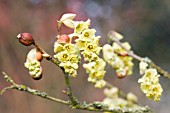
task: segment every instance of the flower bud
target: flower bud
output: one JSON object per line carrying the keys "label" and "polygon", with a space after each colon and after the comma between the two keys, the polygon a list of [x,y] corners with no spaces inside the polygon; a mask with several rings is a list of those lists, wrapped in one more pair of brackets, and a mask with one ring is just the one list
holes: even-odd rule
{"label": "flower bud", "polygon": [[120,79],[121,79],[127,76],[128,75],[124,75],[120,73],[116,73],[116,76]]}
{"label": "flower bud", "polygon": [[63,24],[70,28],[74,28],[74,23],[73,19],[75,18],[76,14],[75,14],[67,13],[69,14],[64,14],[61,18],[59,22],[58,20],[58,28],[60,28],[62,23],[65,23]]}
{"label": "flower bud", "polygon": [[77,36],[73,36],[71,42],[73,44],[77,43],[74,41],[80,37]]}
{"label": "flower bud", "polygon": [[57,41],[59,43],[69,43],[70,41],[70,37],[67,35],[64,34],[60,36],[59,37]]}
{"label": "flower bud", "polygon": [[43,53],[39,51],[37,52],[36,53],[36,60],[40,61],[41,62],[43,58],[42,54]]}
{"label": "flower bud", "polygon": [[19,40],[19,42],[26,46],[29,46],[35,43],[35,42],[32,35],[29,33],[21,33],[17,35],[17,37]]}

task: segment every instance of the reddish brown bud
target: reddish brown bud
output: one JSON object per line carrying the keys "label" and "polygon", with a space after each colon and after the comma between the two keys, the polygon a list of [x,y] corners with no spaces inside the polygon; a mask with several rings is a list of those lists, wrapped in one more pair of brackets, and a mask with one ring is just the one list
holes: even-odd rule
{"label": "reddish brown bud", "polygon": [[128,53],[121,53],[115,52],[116,54],[123,57],[128,56]]}
{"label": "reddish brown bud", "polygon": [[17,35],[18,38],[20,43],[21,43],[26,46],[29,46],[35,43],[35,42],[32,35],[29,33],[21,33]]}
{"label": "reddish brown bud", "polygon": [[65,90],[63,90],[62,93],[67,94],[67,91]]}
{"label": "reddish brown bud", "polygon": [[127,76],[128,75],[123,75],[119,73],[116,73],[116,76],[120,79],[121,79]]}
{"label": "reddish brown bud", "polygon": [[40,67],[40,74],[37,76],[30,76],[35,80],[40,80],[42,77],[42,67]]}
{"label": "reddish brown bud", "polygon": [[42,54],[43,53],[39,51],[37,52],[36,53],[36,60],[40,61],[41,62],[43,58]]}
{"label": "reddish brown bud", "polygon": [[67,35],[64,34],[60,36],[59,37],[57,41],[59,43],[69,43],[70,41],[70,37]]}
{"label": "reddish brown bud", "polygon": [[70,43],[75,44],[76,42],[74,41],[80,37],[77,36],[73,36],[72,38],[72,42]]}

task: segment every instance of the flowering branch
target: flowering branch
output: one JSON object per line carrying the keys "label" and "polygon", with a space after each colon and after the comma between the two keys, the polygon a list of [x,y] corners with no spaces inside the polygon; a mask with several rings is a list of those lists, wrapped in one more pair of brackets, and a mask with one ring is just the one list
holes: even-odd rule
{"label": "flowering branch", "polygon": [[[140,61],[140,73],[145,75],[137,81],[141,84],[141,88],[148,98],[153,99],[155,101],[159,101],[163,90],[159,82],[159,76],[156,70],[163,76],[170,79],[170,74],[162,69],[149,59],[140,57],[131,51],[129,43],[121,43],[120,40],[124,37],[119,34],[113,31],[109,32],[108,36],[113,42],[114,40],[113,46],[106,44],[102,47],[99,46],[99,42],[100,36],[95,35],[96,30],[90,27],[90,20],[85,21],[74,21],[75,14],[64,14],[58,22],[58,29],[59,35],[57,35],[57,39],[54,45],[54,57],[50,55],[36,42],[31,34],[27,33],[21,33],[17,36],[19,40],[19,42],[26,46],[34,45],[36,47],[28,53],[25,66],[29,71],[29,73],[34,80],[39,80],[42,76],[42,69],[41,62],[44,57],[46,60],[50,61],[63,70],[65,82],[67,89],[68,90],[63,92],[69,97],[69,100],[67,101],[55,98],[50,96],[46,93],[35,89],[32,89],[24,85],[20,85],[15,83],[12,78],[3,72],[4,77],[6,81],[11,83],[10,87],[5,87],[1,92],[1,94],[10,89],[15,89],[27,92],[33,95],[39,96],[43,98],[49,99],[49,100],[67,105],[73,109],[78,109],[85,110],[102,112],[125,113],[151,113],[150,109],[147,107],[140,107],[137,102],[137,98],[134,94],[130,93],[126,94],[103,79],[106,73],[105,69],[106,63],[110,64],[115,70],[117,78],[123,78],[127,76],[132,74],[133,70],[134,63],[132,62],[133,58]],[[89,103],[83,102],[79,102],[77,98],[73,94],[71,86],[70,77],[77,77],[77,70],[82,57],[83,57],[85,62],[83,66],[88,74],[89,74],[88,81],[94,84],[96,88],[104,88],[104,95],[107,97],[101,102],[95,102]],[[64,24],[68,27],[74,29],[74,32],[68,35],[64,34],[61,34],[61,25]],[[100,58],[99,56],[101,49],[103,52],[103,58]],[[151,69],[154,67],[155,69]],[[146,80],[148,84],[146,84]]]}
{"label": "flowering branch", "polygon": [[40,90],[32,89],[24,85],[20,85],[14,82],[12,78],[8,76],[5,72],[1,73],[3,74],[5,79],[6,79],[6,81],[11,83],[12,85],[7,87],[2,90],[1,89],[1,93],[2,95],[5,91],[9,90],[14,89],[21,91],[24,91],[33,95],[41,97],[52,101],[67,105],[73,109],[87,110],[90,111],[104,112],[121,113],[151,113],[150,109],[146,106],[146,107],[128,108],[119,108],[111,109],[106,105],[104,105],[104,104],[100,102],[96,102],[90,103],[89,104],[85,102],[81,103],[79,102],[75,104],[72,102],[59,99],[48,95],[47,93],[39,91]]}
{"label": "flowering branch", "polygon": [[[71,88],[69,76],[65,73],[64,72],[65,81],[67,88],[67,95],[68,95],[70,99],[74,106],[75,105],[77,104],[77,99],[73,96]],[[42,48],[39,44],[35,42],[33,45],[41,52],[43,53],[47,60],[49,60],[58,66],[59,66],[59,61],[58,60],[54,58],[50,55],[43,49]],[[63,72],[65,71],[61,68],[63,71]]]}
{"label": "flowering branch", "polygon": [[[70,83],[69,77],[65,72],[64,77],[65,77],[65,81],[67,88],[67,92],[66,92],[70,99],[73,104],[74,105],[76,105],[78,103],[78,99],[77,101],[76,97],[73,96]],[[58,66],[59,65],[59,61],[58,60],[54,58],[50,55],[37,43],[35,43],[34,46],[41,52],[45,54],[47,55],[45,56],[49,56],[45,58],[48,60],[49,60]],[[118,94],[119,96],[125,99],[127,99],[127,95],[122,91],[119,89]],[[106,88],[110,88],[115,87],[113,85],[108,82],[106,82]],[[61,68],[63,71],[64,72],[63,68]]]}
{"label": "flowering branch", "polygon": [[113,35],[114,31],[110,31],[108,34],[109,38],[113,41],[115,42],[127,52],[127,56],[128,55],[132,57],[140,62],[141,61],[143,61],[149,64],[151,65],[149,66],[156,68],[159,73],[164,77],[170,80],[170,74],[166,71],[162,69],[162,68],[158,66],[152,61],[148,58],[144,58],[140,56],[139,56],[126,48],[126,47],[122,45],[122,44],[119,40],[118,38],[114,37],[114,33]]}

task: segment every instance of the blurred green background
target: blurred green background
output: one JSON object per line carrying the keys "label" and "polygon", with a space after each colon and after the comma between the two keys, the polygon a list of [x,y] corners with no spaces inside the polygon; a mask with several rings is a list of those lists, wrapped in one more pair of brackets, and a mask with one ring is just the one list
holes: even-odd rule
{"label": "blurred green background", "polygon": [[[142,56],[147,56],[149,57],[164,69],[170,72],[170,20],[169,22],[170,14],[170,0],[0,0],[0,72],[4,71],[8,74],[13,77],[16,82],[20,84],[24,84],[36,89],[47,92],[52,96],[64,99],[68,99],[66,95],[61,92],[65,87],[63,75],[60,69],[50,62],[44,60],[42,61],[43,71],[43,78],[38,81],[34,81],[29,75],[27,70],[24,66],[27,52],[33,47],[25,47],[19,43],[16,37],[20,32],[30,32],[35,38],[38,43],[48,52],[53,56],[53,46],[57,32],[57,25],[56,20],[60,18],[62,14],[70,12],[77,14],[76,20],[84,20],[91,19],[91,26],[97,30],[97,35],[102,36],[100,43],[102,45],[107,42],[107,35],[108,31],[113,29],[119,32],[125,36],[124,41],[128,41],[132,45],[132,49],[138,54]],[[88,111],[72,110],[67,106],[34,96],[27,93],[14,90],[11,90],[0,96],[0,113],[75,113],[93,113]],[[170,110],[170,89],[169,91],[170,81],[161,77],[161,83],[164,89],[163,95],[160,102],[154,102],[147,99],[141,91],[137,80],[141,77],[138,72],[138,66],[136,61],[135,63],[134,74],[131,76],[120,80],[116,78],[111,67],[107,65],[107,75],[105,79],[114,85],[117,86],[126,93],[130,91],[134,92],[139,98],[139,103],[142,105],[148,105],[153,109],[154,113],[168,113]],[[79,74],[77,78],[72,78],[71,80],[74,94],[82,101],[86,100],[90,102],[97,100],[102,101],[104,97],[101,90],[94,88],[92,84],[87,82],[87,76],[81,66],[78,71]],[[9,85],[0,75],[0,89]],[[63,29],[63,33],[69,33],[71,32]]]}

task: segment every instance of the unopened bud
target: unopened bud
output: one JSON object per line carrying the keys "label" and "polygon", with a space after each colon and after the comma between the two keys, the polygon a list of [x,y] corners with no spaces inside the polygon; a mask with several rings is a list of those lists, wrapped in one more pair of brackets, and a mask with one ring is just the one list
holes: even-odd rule
{"label": "unopened bud", "polygon": [[19,42],[26,46],[29,46],[35,43],[35,42],[32,35],[29,33],[21,33],[17,35],[17,37],[19,40]]}
{"label": "unopened bud", "polygon": [[36,53],[36,60],[40,61],[41,62],[43,58],[42,54],[43,53],[39,51],[37,52]]}
{"label": "unopened bud", "polygon": [[67,35],[64,34],[60,36],[59,37],[57,41],[59,43],[69,43],[70,41],[70,37]]}
{"label": "unopened bud", "polygon": [[72,39],[71,43],[73,44],[77,43],[74,41],[80,37],[77,36],[73,36]]}
{"label": "unopened bud", "polygon": [[127,76],[128,75],[119,74],[121,73],[116,73],[116,76],[120,79],[121,79]]}

